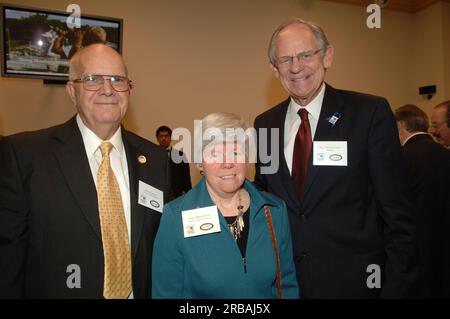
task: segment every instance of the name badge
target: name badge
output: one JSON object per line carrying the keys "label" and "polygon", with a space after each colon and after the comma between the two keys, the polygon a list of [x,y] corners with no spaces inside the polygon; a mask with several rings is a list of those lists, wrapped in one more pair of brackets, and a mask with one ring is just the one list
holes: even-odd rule
{"label": "name badge", "polygon": [[138,196],[138,202],[139,204],[162,213],[164,204],[163,197],[163,192],[160,190],[154,187],[139,180],[138,189],[139,187]]}
{"label": "name badge", "polygon": [[347,141],[314,141],[313,146],[313,166],[347,166]]}
{"label": "name badge", "polygon": [[217,206],[211,206],[207,207],[182,211],[182,218],[184,234],[185,238],[219,232],[221,231],[220,226]]}

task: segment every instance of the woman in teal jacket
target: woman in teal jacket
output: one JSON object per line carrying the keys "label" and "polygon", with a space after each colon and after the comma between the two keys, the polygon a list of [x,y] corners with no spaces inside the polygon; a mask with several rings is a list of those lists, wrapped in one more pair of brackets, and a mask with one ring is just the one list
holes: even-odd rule
{"label": "woman in teal jacket", "polygon": [[[226,137],[222,140],[215,137],[214,142],[203,141],[202,163],[198,165],[203,178],[192,190],[165,206],[154,246],[152,274],[152,298],[278,298],[298,298],[299,294],[294,266],[288,217],[285,203],[274,195],[260,192],[245,178],[248,158],[245,146],[227,133]],[[202,120],[202,134],[212,128],[224,134],[227,129],[246,128],[242,120],[236,115],[227,113],[212,113]]]}

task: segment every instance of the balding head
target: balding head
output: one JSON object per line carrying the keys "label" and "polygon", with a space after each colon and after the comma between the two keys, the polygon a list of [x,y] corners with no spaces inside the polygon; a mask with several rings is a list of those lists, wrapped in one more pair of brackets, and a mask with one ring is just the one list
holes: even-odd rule
{"label": "balding head", "polygon": [[108,46],[104,44],[93,44],[86,47],[79,49],[73,56],[70,61],[69,66],[69,79],[77,79],[90,72],[86,69],[91,62],[92,64],[92,60],[96,61],[103,60],[106,55],[111,58],[118,67],[122,67],[124,71],[124,76],[128,76],[128,71],[124,60],[122,56],[115,50]]}

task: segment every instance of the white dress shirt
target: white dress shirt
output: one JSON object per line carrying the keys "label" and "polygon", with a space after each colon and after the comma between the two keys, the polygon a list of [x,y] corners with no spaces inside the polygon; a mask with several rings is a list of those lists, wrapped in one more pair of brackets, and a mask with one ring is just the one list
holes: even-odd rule
{"label": "white dress shirt", "polygon": [[[122,138],[120,125],[118,129],[115,133],[109,140],[113,146],[110,153],[110,163],[120,189],[129,239],[130,247],[131,249],[131,218],[130,197],[129,178],[127,160]],[[99,167],[102,161],[102,155],[99,147],[103,140],[101,139],[85,125],[78,114],[76,120],[81,133],[94,182],[97,188],[97,178]],[[134,294],[132,290],[128,299],[134,299]]]}
{"label": "white dress shirt", "polygon": [[[129,241],[131,244],[131,227],[130,220],[131,218],[129,178],[127,160],[121,134],[121,128],[119,127],[118,129],[109,141],[112,143],[113,147],[110,154],[110,160],[112,169],[119,185],[125,216],[126,223],[129,237]],[[76,120],[81,133],[92,175],[95,184],[97,187],[97,178],[99,167],[102,161],[102,155],[99,147],[103,140],[101,139],[84,124],[79,115],[77,115]]]}
{"label": "white dress shirt", "polygon": [[299,108],[305,108],[308,112],[308,117],[310,124],[312,140],[314,140],[315,133],[317,128],[319,118],[321,110],[326,87],[324,82],[319,93],[309,104],[305,106],[301,106],[298,104],[291,98],[288,108],[285,120],[284,133],[284,153],[287,165],[290,173],[292,174],[292,165],[293,155],[295,140],[298,130],[300,126],[301,122],[300,116],[298,114]]}

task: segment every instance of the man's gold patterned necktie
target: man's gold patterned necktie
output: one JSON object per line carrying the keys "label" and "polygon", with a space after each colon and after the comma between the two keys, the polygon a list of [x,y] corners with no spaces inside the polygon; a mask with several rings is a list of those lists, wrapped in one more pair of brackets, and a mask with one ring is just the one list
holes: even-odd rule
{"label": "man's gold patterned necktie", "polygon": [[101,143],[100,148],[102,155],[102,162],[99,168],[97,179],[97,187],[98,203],[100,215],[101,228],[104,256],[104,289],[103,294],[106,299],[111,299],[128,298],[131,291],[131,254],[128,235],[120,189],[113,171],[111,167],[109,154],[113,146],[108,140]]}

